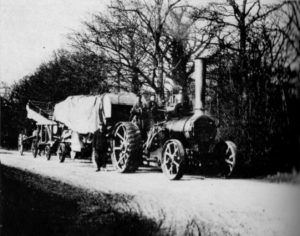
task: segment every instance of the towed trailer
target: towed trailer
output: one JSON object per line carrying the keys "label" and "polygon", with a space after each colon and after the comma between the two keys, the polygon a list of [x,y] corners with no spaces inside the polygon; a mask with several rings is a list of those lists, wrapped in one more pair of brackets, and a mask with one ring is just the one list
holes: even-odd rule
{"label": "towed trailer", "polygon": [[55,105],[53,115],[53,120],[62,124],[69,128],[72,132],[71,142],[68,150],[65,148],[66,144],[62,143],[58,146],[61,151],[61,162],[63,162],[66,156],[70,155],[66,152],[71,152],[71,156],[80,156],[83,158],[88,158],[92,156],[92,145],[93,135],[98,128],[100,123],[104,124],[107,130],[108,142],[109,144],[109,135],[117,122],[124,121],[128,121],[130,116],[130,110],[135,103],[137,98],[135,94],[123,92],[118,94],[110,93],[106,93],[99,95],[84,95],[70,96]]}
{"label": "towed trailer", "polygon": [[22,134],[19,137],[19,150],[22,156],[23,152],[25,143],[31,141],[31,151],[35,159],[39,155],[45,155],[48,160],[51,158],[51,155],[55,154],[57,151],[58,144],[60,140],[60,130],[58,122],[51,120],[51,110],[47,109],[43,109],[36,104],[44,104],[40,102],[31,102],[30,100],[26,106],[27,114],[27,118],[34,120],[37,128],[33,132],[31,137],[27,137]]}

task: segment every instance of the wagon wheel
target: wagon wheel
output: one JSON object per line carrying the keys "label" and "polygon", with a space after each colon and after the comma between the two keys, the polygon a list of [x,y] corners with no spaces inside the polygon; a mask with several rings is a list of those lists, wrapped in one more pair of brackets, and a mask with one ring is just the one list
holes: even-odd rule
{"label": "wagon wheel", "polygon": [[45,151],[45,155],[48,161],[49,159],[50,161],[51,155],[51,149],[50,145],[46,145],[45,148],[44,153]]}
{"label": "wagon wheel", "polygon": [[31,151],[34,158],[36,158],[38,153],[37,142],[35,141],[33,141],[31,147]]}
{"label": "wagon wheel", "polygon": [[117,171],[121,173],[128,172],[132,172],[137,169],[139,164],[139,160],[141,160],[142,156],[141,134],[138,127],[134,124],[130,122],[121,122],[116,128],[113,134],[112,147],[112,161],[114,166]]}
{"label": "wagon wheel", "polygon": [[225,141],[225,147],[222,154],[224,159],[222,172],[221,174],[225,177],[230,177],[235,169],[236,165],[236,161],[237,147],[232,141]]}
{"label": "wagon wheel", "polygon": [[59,146],[58,150],[58,154],[59,160],[61,163],[64,162],[64,161],[66,157],[67,152],[66,151],[66,145],[63,143],[62,142]]}
{"label": "wagon wheel", "polygon": [[178,180],[182,177],[184,173],[184,169],[185,153],[183,145],[179,140],[175,139],[171,139],[166,142],[163,147],[162,156],[162,164],[161,166],[164,174],[171,180]]}

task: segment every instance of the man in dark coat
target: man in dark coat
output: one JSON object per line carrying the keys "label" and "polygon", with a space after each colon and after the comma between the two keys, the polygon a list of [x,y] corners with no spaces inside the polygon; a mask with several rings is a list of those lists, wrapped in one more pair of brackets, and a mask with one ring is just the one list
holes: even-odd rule
{"label": "man in dark coat", "polygon": [[155,96],[153,94],[150,98],[150,100],[148,104],[148,112],[149,112],[148,116],[149,122],[149,126],[150,128],[154,126],[153,125],[157,122],[157,116],[158,106],[155,100],[156,100]]}
{"label": "man in dark coat", "polygon": [[107,153],[107,143],[105,129],[103,124],[102,123],[99,125],[99,129],[94,133],[93,144],[95,159],[96,164],[97,166],[97,170],[95,171],[100,171],[101,169],[104,171],[106,171]]}
{"label": "man in dark coat", "polygon": [[142,96],[143,95],[139,94],[137,96],[137,101],[133,106],[130,112],[131,113],[130,118],[130,120],[135,119],[135,121],[139,127],[143,127],[143,121],[145,114],[145,105],[142,101]]}
{"label": "man in dark coat", "polygon": [[146,132],[147,126],[147,121],[146,106],[143,102],[142,99],[142,95],[139,93],[137,96],[138,100],[137,101],[132,108],[130,112],[131,114],[129,119],[139,127],[141,131],[143,138],[147,137],[147,130]]}

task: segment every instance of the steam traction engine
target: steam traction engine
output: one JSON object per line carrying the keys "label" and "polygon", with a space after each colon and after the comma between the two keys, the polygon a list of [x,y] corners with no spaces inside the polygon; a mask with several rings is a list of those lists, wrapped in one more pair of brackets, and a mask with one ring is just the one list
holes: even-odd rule
{"label": "steam traction engine", "polygon": [[174,180],[180,179],[188,168],[194,166],[198,167],[210,163],[218,163],[222,175],[227,176],[231,175],[236,164],[236,145],[230,141],[217,140],[217,127],[214,119],[204,113],[204,87],[205,67],[202,59],[196,59],[195,64],[195,96],[194,109],[192,112],[188,111],[184,112],[185,108],[182,104],[179,110],[177,105],[174,110],[178,109],[175,117],[156,123],[150,128],[146,136],[144,130],[133,122],[120,122],[116,124],[111,132],[111,155],[113,164],[117,171],[122,172],[133,172],[140,166],[142,161],[150,162],[154,162],[161,167],[163,172],[169,179]]}
{"label": "steam traction engine", "polygon": [[[195,60],[195,101],[193,110],[188,109],[184,101],[180,102],[175,102],[173,106],[164,107],[163,110],[157,111],[155,115],[161,118],[147,124],[145,124],[147,119],[132,117],[129,112],[135,104],[137,99],[137,95],[130,93],[120,93],[116,94],[110,93],[92,96],[70,96],[65,100],[55,105],[53,117],[55,121],[63,124],[71,130],[82,135],[89,135],[94,133],[99,127],[100,122],[105,125],[109,144],[108,153],[111,157],[112,163],[116,170],[121,173],[136,171],[143,163],[154,164],[162,168],[165,175],[170,179],[180,179],[187,170],[191,167],[207,166],[206,164],[220,165],[223,176],[229,176],[234,169],[236,161],[236,145],[230,141],[217,140],[217,128],[214,119],[204,113],[204,82],[205,70],[202,59]],[[75,149],[75,145],[71,144],[71,150]],[[62,151],[61,155],[68,155]]]}

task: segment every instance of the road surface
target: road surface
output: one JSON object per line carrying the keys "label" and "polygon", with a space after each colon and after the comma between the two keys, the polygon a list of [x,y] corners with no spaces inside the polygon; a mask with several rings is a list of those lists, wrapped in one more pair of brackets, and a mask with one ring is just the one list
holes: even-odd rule
{"label": "road surface", "polygon": [[86,160],[75,160],[66,159],[65,163],[60,163],[55,156],[48,162],[45,157],[33,158],[29,152],[25,152],[25,156],[20,156],[18,152],[0,149],[0,158],[1,164],[39,174],[92,191],[97,191],[110,194],[120,193],[133,196],[132,200],[123,207],[140,213],[161,223],[162,233],[170,233],[180,235],[188,233],[206,235],[300,235],[300,184],[269,183],[264,181],[254,180],[206,178],[201,176],[186,175],[179,181],[168,181],[159,170],[148,168],[140,168],[136,173],[128,174],[120,174],[113,171],[103,172],[95,172],[93,164]]}

